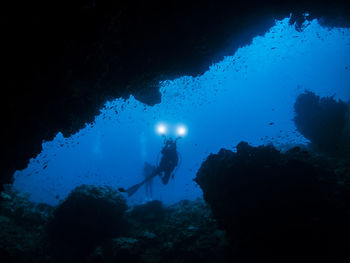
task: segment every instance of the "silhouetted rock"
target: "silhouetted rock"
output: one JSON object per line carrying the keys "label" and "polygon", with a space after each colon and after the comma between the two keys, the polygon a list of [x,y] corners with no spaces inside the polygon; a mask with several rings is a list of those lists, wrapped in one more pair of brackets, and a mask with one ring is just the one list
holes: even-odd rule
{"label": "silhouetted rock", "polygon": [[109,187],[82,185],[73,190],[67,198],[58,206],[54,212],[54,218],[49,224],[49,237],[52,244],[60,254],[65,253],[70,256],[81,258],[88,255],[90,250],[94,249],[96,245],[109,238],[117,237],[121,233],[124,226],[124,214],[127,208],[126,201],[118,191],[113,188]]}
{"label": "silhouetted rock", "polygon": [[344,134],[347,123],[348,105],[340,100],[336,101],[333,97],[320,97],[311,92],[306,92],[299,95],[294,105],[295,115],[294,122],[298,130],[303,136],[311,141],[311,147],[316,150],[323,153],[334,155],[344,154]]}
{"label": "silhouetted rock", "polygon": [[8,187],[5,191],[0,194],[0,262],[8,263],[9,262],[19,263],[24,262],[48,262],[45,247],[45,234],[44,229],[46,224],[52,216],[54,208],[45,204],[34,204],[28,200],[28,195],[14,190]]}
{"label": "silhouetted rock", "polygon": [[[102,241],[96,243],[102,236],[96,237],[96,231],[112,229],[109,224],[112,219],[106,215],[113,212],[106,212],[106,199],[111,199],[111,205],[115,210],[120,202],[120,212],[124,211],[124,203],[114,191],[104,188],[89,186],[82,186],[72,192],[71,196],[57,208],[54,219],[51,218],[55,208],[40,204],[36,205],[30,202],[27,195],[17,192],[7,190],[0,195],[0,262],[31,263],[51,262],[55,263],[68,262],[107,262],[144,262],[149,263],[160,262],[201,262],[205,263],[214,262],[225,262],[229,248],[224,231],[218,229],[216,221],[212,218],[210,208],[201,198],[195,201],[181,201],[169,207],[165,207],[158,201],[153,201],[144,205],[139,205],[124,214],[125,220],[129,223],[120,236],[105,235]],[[101,219],[96,218],[96,214],[91,218],[90,212],[81,212],[87,209],[97,211],[97,205],[87,208],[89,204],[105,203],[101,206]],[[82,227],[74,228],[77,219],[84,226],[87,232],[82,235]],[[51,232],[48,237],[46,226],[49,222]],[[152,216],[144,220],[150,212]],[[160,221],[156,218],[160,216]],[[87,240],[82,240],[83,236]]]}
{"label": "silhouetted rock", "polygon": [[230,239],[237,249],[236,262],[347,262],[344,258],[350,259],[346,253],[347,237],[350,233],[348,221],[350,220],[349,197],[349,185],[340,184],[338,180],[339,175],[334,172],[334,166],[325,159],[319,159],[298,148],[294,148],[283,154],[271,146],[252,147],[242,141],[237,147],[237,153],[222,148],[218,154],[211,154],[202,165],[198,172],[195,180],[203,190],[205,200],[211,207],[214,215],[220,226],[226,230]]}
{"label": "silhouetted rock", "polygon": [[89,258],[90,262],[146,262],[150,263],[159,262],[182,262],[186,263],[195,262],[228,262],[227,257],[230,247],[227,242],[224,231],[219,230],[214,219],[212,218],[210,208],[205,204],[203,200],[199,199],[195,201],[181,201],[165,209],[162,209],[162,220],[155,219],[152,225],[149,220],[143,221],[141,214],[146,216],[148,209],[151,214],[155,206],[159,207],[158,201],[138,206],[136,208],[138,212],[137,216],[131,212],[126,215],[130,223],[130,227],[127,236],[112,239],[96,248]]}

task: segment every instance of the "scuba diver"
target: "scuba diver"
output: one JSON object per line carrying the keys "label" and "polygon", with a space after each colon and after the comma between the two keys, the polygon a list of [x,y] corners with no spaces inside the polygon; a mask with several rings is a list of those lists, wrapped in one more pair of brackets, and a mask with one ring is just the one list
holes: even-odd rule
{"label": "scuba diver", "polygon": [[[161,176],[162,183],[165,185],[168,183],[170,176],[178,164],[178,155],[176,145],[176,141],[181,137],[178,137],[174,142],[172,138],[170,138],[167,140],[165,140],[165,144],[161,152],[162,156],[160,163],[155,172]],[[173,173],[172,178],[175,177]]]}
{"label": "scuba diver", "polygon": [[145,163],[143,172],[146,178],[142,182],[135,185],[127,189],[119,188],[119,192],[126,192],[130,198],[142,185],[146,184],[150,184],[155,176],[160,176],[163,184],[166,185],[169,181],[171,174],[174,179],[174,173],[173,173],[175,169],[178,164],[178,159],[179,161],[176,143],[180,137],[174,140],[171,137],[168,139],[165,137],[164,145],[161,151],[161,159],[159,165],[155,167],[147,163]]}

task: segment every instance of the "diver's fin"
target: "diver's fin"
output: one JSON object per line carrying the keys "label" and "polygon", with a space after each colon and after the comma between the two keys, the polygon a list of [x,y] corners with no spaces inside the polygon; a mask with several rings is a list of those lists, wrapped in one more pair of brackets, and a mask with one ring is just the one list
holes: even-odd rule
{"label": "diver's fin", "polygon": [[136,192],[145,182],[146,181],[142,181],[142,182],[135,185],[125,190],[125,191],[128,195],[128,197],[129,197],[136,193]]}

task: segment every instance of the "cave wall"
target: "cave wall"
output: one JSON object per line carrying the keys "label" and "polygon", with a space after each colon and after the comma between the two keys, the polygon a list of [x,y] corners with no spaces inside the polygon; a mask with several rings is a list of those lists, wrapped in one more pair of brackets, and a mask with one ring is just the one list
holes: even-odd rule
{"label": "cave wall", "polygon": [[331,26],[349,26],[350,9],[346,2],[337,0],[329,1],[279,1],[275,0],[257,1],[237,0],[226,3],[218,1],[207,3],[192,1],[165,1],[161,3],[157,1],[113,1],[82,0],[57,2],[45,1],[37,1],[24,4],[12,3],[4,6],[0,21],[2,56],[2,87],[3,137],[4,145],[1,158],[0,185],[11,182],[15,170],[25,168],[30,158],[40,153],[43,140],[51,140],[59,131],[68,136],[76,132],[94,119],[99,110],[107,100],[122,97],[126,98],[131,94],[141,101],[150,105],[161,102],[157,84],[159,80],[171,79],[181,75],[197,75],[206,71],[211,64],[220,60],[225,55],[232,55],[238,47],[249,44],[253,37],[263,34],[274,24],[274,19],[280,19],[293,13],[292,21],[303,22],[303,12],[310,12],[310,18],[322,18],[322,23]]}

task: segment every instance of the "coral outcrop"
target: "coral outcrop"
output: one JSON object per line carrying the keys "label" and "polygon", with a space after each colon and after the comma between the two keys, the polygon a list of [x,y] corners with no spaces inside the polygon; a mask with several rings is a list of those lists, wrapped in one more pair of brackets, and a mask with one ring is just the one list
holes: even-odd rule
{"label": "coral outcrop", "polygon": [[54,208],[45,204],[34,204],[28,200],[28,195],[12,190],[9,188],[0,194],[0,260],[5,263],[30,262],[48,262],[48,258],[49,258],[45,252],[46,248],[45,235],[45,227],[47,223],[52,217]]}
{"label": "coral outcrop", "polygon": [[109,187],[86,185],[81,185],[73,190],[65,200],[55,209],[53,218],[48,225],[48,235],[50,242],[54,249],[58,254],[62,254],[66,253],[70,256],[80,258],[93,248],[98,244],[109,238],[116,237],[121,234],[125,223],[124,214],[127,209],[126,201],[118,191],[113,188]]}
{"label": "coral outcrop", "polygon": [[[202,199],[191,201],[182,201],[166,208],[158,201],[154,201],[133,207],[124,213],[124,218],[127,223],[122,231],[117,235],[107,235],[101,241],[101,236],[96,236],[95,230],[113,230],[111,223],[118,225],[118,220],[112,222],[111,218],[97,219],[96,206],[84,206],[88,203],[102,203],[102,197],[116,199],[111,201],[112,206],[120,204],[123,211],[123,201],[108,190],[89,186],[82,186],[72,192],[73,198],[77,203],[73,204],[72,197],[67,198],[59,207],[52,207],[41,204],[36,205],[28,201],[28,197],[18,192],[14,192],[9,189],[2,193],[0,207],[0,252],[1,262],[14,262],[18,263],[47,262],[59,263],[64,262],[142,262],[146,263],[165,262],[226,262],[231,248],[226,238],[224,231],[218,229],[216,222],[212,217],[210,209]],[[72,215],[79,219],[83,225],[88,226],[87,233],[83,235],[89,241],[90,249],[81,249],[87,248],[87,244],[80,232],[81,227],[72,230]],[[71,247],[70,251],[52,239],[52,233],[48,233],[54,220],[57,227],[55,235],[60,235],[60,239],[68,242]],[[112,214],[112,211],[103,211],[103,209],[111,209],[109,205],[103,204],[100,208],[101,215]],[[85,207],[73,211],[72,207]],[[92,209],[90,213],[80,211]],[[55,249],[51,246],[59,244]],[[88,218],[92,215],[95,219]],[[106,225],[101,225],[102,220]]]}
{"label": "coral outcrop", "polygon": [[345,154],[350,146],[347,141],[350,136],[346,129],[349,124],[349,106],[341,100],[335,100],[334,97],[321,97],[312,92],[308,91],[298,96],[294,105],[295,115],[294,122],[299,132],[306,138],[310,140],[313,149],[322,153],[335,156],[341,156]]}
{"label": "coral outcrop", "polygon": [[285,153],[281,153],[272,146],[253,147],[242,141],[237,147],[237,152],[223,149],[217,154],[211,154],[202,165],[198,172],[195,180],[203,190],[205,200],[210,206],[216,219],[221,227],[226,230],[232,243],[237,246],[236,262],[345,262],[349,257],[345,251],[348,243],[350,211],[349,200],[349,184],[340,179],[348,176],[335,169],[336,165],[332,164],[329,160],[316,156],[299,148],[293,148]]}
{"label": "coral outcrop", "polygon": [[[229,262],[230,248],[224,232],[218,229],[216,222],[212,217],[209,207],[201,199],[194,201],[181,201],[169,207],[164,207],[161,213],[159,203],[160,202],[156,201],[135,207],[136,211],[133,209],[126,214],[129,222],[129,231],[126,236],[113,239],[106,243],[96,248],[95,252],[89,258],[91,262],[115,262],[119,260],[126,262],[147,262],[151,263],[172,262]],[[158,214],[163,214],[158,218]]]}

